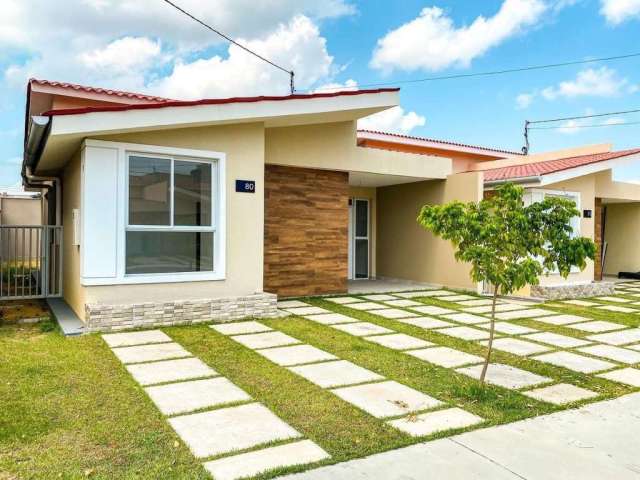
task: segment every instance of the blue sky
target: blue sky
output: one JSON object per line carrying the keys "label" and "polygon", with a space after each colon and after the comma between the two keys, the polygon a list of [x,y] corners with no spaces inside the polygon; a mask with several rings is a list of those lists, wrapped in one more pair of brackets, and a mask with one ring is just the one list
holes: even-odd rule
{"label": "blue sky", "polygon": [[[254,0],[176,0],[179,4],[279,63],[296,70],[299,88],[306,90],[404,80],[626,54],[639,50],[640,0],[405,0],[401,2],[340,0],[277,0],[267,3]],[[219,97],[287,92],[287,76],[223,43],[158,0],[64,0],[66,9],[46,0],[7,0],[0,30],[0,186],[18,183],[26,78],[33,77],[154,93],[175,98]],[[366,127],[518,150],[522,147],[523,121],[640,108],[640,57],[631,59],[492,77],[421,83],[402,87],[401,108],[365,122]],[[608,119],[557,124],[564,129],[532,131],[532,151],[550,150],[584,144],[610,142],[618,149],[640,146],[640,125],[583,128]],[[640,168],[630,167],[615,173],[618,178],[640,180]],[[640,122],[640,114],[610,117],[608,123]]]}

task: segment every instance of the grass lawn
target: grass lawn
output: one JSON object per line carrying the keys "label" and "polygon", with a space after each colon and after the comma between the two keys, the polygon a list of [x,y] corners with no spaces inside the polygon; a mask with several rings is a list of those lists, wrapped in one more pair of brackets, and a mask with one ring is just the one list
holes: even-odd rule
{"label": "grass lawn", "polygon": [[[0,328],[0,470],[0,480],[14,478],[209,478],[200,462],[195,459],[143,391],[130,376],[98,335],[64,339],[57,331],[43,332],[40,326],[5,326]],[[337,397],[205,325],[161,329],[177,342],[267,407],[286,422],[327,451],[333,458],[323,463],[335,463],[455,433],[451,431],[415,439]],[[494,386],[483,388],[471,378],[303,318],[292,317],[260,321],[305,342],[446,402],[442,408],[458,406],[485,419],[483,426],[506,423],[567,408],[534,400],[516,391]],[[571,383],[599,393],[598,400],[616,397],[637,390],[617,383],[496,350],[493,361],[512,365],[550,378],[557,382]],[[485,353],[484,346],[339,305],[321,298],[304,298],[306,302],[445,346],[477,355]],[[557,303],[547,303],[544,308],[635,326],[640,325],[640,315],[609,312]],[[578,337],[588,336],[566,327],[556,327],[530,318],[513,323]],[[459,305],[433,298],[419,298],[422,303],[460,309]],[[295,467],[265,475],[301,470],[305,467]]]}

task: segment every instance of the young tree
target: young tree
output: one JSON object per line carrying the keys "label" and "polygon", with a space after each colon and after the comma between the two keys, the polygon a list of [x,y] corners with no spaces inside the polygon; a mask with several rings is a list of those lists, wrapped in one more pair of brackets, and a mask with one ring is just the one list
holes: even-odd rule
{"label": "young tree", "polygon": [[573,265],[584,270],[587,258],[595,259],[595,244],[588,238],[573,235],[570,219],[580,214],[572,201],[551,196],[539,202],[524,207],[522,187],[507,183],[498,187],[494,195],[479,202],[465,203],[457,201],[442,205],[425,205],[421,210],[417,220],[421,226],[453,244],[456,260],[469,263],[471,267],[470,277],[475,282],[487,282],[492,285],[493,294],[491,314],[490,339],[480,381],[484,383],[491,356],[495,331],[495,308],[498,293],[508,295],[527,285],[538,285],[540,275],[547,271],[556,271],[566,279]]}

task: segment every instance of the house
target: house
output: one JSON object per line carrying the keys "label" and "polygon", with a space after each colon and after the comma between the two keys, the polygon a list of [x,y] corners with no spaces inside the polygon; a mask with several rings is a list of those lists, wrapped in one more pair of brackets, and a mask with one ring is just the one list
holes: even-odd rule
{"label": "house", "polygon": [[[357,131],[357,119],[398,105],[398,88],[293,95],[184,101],[34,79],[28,84],[23,175],[26,185],[47,187],[48,222],[62,224],[62,296],[90,330],[118,329],[144,325],[230,319],[275,314],[277,297],[347,293],[350,279],[393,278],[479,291],[469,279],[467,266],[456,263],[451,246],[421,229],[414,220],[423,204],[479,200],[500,181],[511,179],[526,185],[530,202],[545,194],[574,195],[585,214],[579,222],[582,233],[597,239],[605,204],[608,225],[615,224],[617,202],[639,201],[640,188],[610,181],[610,169],[616,163],[637,159],[640,151],[598,152],[598,146],[584,151],[524,156],[514,152],[378,133]],[[595,289],[598,269],[593,266],[567,280],[548,280],[549,287]],[[607,265],[633,260],[612,235],[609,244]]]}

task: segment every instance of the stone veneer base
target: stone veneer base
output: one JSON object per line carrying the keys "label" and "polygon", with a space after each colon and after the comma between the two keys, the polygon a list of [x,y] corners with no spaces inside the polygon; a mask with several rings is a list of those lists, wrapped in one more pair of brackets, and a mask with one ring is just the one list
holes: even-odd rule
{"label": "stone veneer base", "polygon": [[193,324],[212,321],[217,322],[225,322],[247,317],[274,317],[278,315],[277,304],[277,296],[270,293],[258,293],[253,295],[210,299],[180,300],[159,303],[151,302],[121,305],[105,304],[85,304],[85,332],[112,331],[144,327]]}
{"label": "stone veneer base", "polygon": [[543,286],[539,285],[531,287],[531,296],[550,300],[571,299],[598,296],[615,295],[614,282],[592,282],[594,283],[569,285]]}

